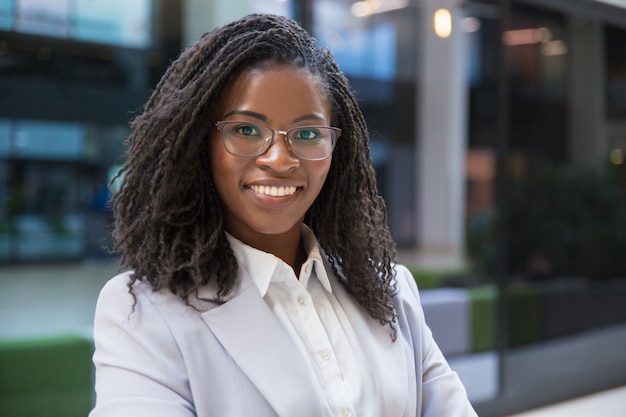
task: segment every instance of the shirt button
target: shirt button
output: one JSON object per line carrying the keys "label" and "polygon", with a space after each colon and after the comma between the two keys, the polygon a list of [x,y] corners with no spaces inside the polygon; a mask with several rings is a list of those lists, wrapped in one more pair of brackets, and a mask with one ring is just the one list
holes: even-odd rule
{"label": "shirt button", "polygon": [[327,360],[331,359],[332,354],[330,350],[331,349],[325,349],[320,352],[320,357],[321,355],[322,359]]}
{"label": "shirt button", "polygon": [[308,303],[308,298],[306,296],[300,295],[297,300],[298,304],[302,306],[306,306]]}
{"label": "shirt button", "polygon": [[350,417],[352,416],[352,412],[351,409],[347,408],[344,408],[341,413],[342,416],[345,417]]}

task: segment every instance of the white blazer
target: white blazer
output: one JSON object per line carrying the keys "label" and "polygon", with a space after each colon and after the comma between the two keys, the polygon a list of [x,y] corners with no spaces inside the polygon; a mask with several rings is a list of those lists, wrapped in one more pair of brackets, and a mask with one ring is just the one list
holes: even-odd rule
{"label": "white blazer", "polygon": [[[154,293],[148,284],[139,281],[134,285],[135,302],[127,287],[129,273],[123,273],[110,280],[102,290],[97,304],[94,329],[97,401],[89,417],[325,417],[321,392],[311,378],[296,346],[260,295],[258,290],[243,268],[239,268],[239,284],[225,302],[216,302],[215,290],[207,286],[200,289],[187,305],[166,289]],[[416,285],[409,271],[404,266],[396,266],[399,291],[395,298],[398,317],[398,339],[392,343],[388,329],[370,317],[343,288],[326,264],[333,290],[349,318],[367,356],[381,396],[380,409],[375,413],[381,417],[476,417],[457,374],[450,369],[425,323]],[[378,381],[393,381],[381,386]]]}

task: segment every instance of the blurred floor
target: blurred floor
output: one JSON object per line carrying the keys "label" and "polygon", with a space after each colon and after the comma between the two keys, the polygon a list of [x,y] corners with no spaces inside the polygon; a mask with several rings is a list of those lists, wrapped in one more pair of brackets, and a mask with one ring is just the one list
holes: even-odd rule
{"label": "blurred floor", "polygon": [[[503,357],[503,366],[501,391],[496,399],[477,403],[476,408],[480,417],[498,417],[510,415],[523,411],[536,409],[576,398],[626,385],[626,323],[618,325],[608,326],[594,329],[566,337],[530,344],[506,351]],[[615,417],[599,403],[597,412],[582,415],[597,417]],[[626,405],[626,398],[622,391],[622,403]],[[616,415],[626,417],[626,413]],[[557,415],[570,416],[566,413]]]}
{"label": "blurred floor", "polygon": [[626,386],[617,388],[608,390],[574,399],[564,402],[555,404],[534,410],[511,415],[509,417],[626,417]]}
{"label": "blurred floor", "polygon": [[0,337],[9,336],[23,336],[65,333],[86,333],[91,334],[96,300],[100,290],[106,281],[118,272],[117,264],[112,261],[98,260],[64,264],[44,264],[0,266]]}

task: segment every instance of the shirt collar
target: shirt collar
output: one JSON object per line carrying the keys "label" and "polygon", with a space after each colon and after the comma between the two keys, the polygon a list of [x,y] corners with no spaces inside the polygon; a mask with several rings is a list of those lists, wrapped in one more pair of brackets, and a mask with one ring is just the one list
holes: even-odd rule
{"label": "shirt collar", "polygon": [[[265,296],[272,280],[275,276],[276,268],[280,266],[289,268],[281,259],[270,253],[264,252],[247,245],[226,232],[226,236],[229,242],[240,267],[244,269],[252,279],[259,290],[261,296]],[[303,225],[302,230],[302,236],[304,248],[308,258],[302,266],[299,277],[301,283],[305,288],[314,269],[315,275],[326,291],[332,292],[331,284],[325,269],[324,263],[319,244],[313,232],[307,226]]]}

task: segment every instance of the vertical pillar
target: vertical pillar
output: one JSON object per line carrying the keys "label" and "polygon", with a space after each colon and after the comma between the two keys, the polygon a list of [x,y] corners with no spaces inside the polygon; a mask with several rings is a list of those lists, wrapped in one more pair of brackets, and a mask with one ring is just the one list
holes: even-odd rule
{"label": "vertical pillar", "polygon": [[571,72],[570,94],[571,102],[569,118],[570,152],[571,161],[576,164],[596,166],[608,158],[609,148],[608,137],[604,118],[605,110],[604,49],[602,39],[602,26],[598,20],[580,15],[572,15],[569,22],[570,56],[571,64],[569,68]]}
{"label": "vertical pillar", "polygon": [[238,0],[218,1],[196,0],[184,0],[183,23],[183,46],[186,47],[199,38],[206,32],[216,27],[223,25],[246,15],[252,11],[252,0]]}
{"label": "vertical pillar", "polygon": [[[465,163],[467,135],[467,89],[465,73],[466,64],[465,33],[459,28],[462,17],[461,0],[422,0],[419,26],[422,30],[419,37],[418,66],[419,70],[417,118],[417,211],[417,250],[415,262],[423,267],[450,268],[460,267],[464,264],[465,230],[464,214],[465,186]],[[434,13],[441,8],[447,9],[451,15],[452,29],[448,37],[443,38],[436,34],[434,28]]]}

